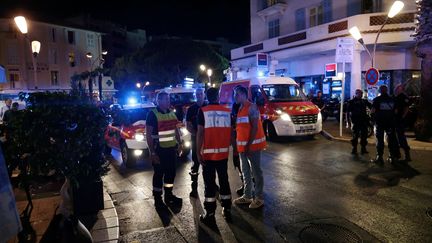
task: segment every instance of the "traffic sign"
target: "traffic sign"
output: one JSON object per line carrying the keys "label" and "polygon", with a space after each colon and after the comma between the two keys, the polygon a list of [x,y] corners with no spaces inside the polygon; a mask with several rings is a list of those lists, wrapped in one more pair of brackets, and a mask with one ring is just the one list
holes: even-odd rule
{"label": "traffic sign", "polygon": [[353,38],[339,38],[337,39],[336,56],[335,61],[338,63],[352,63],[353,59],[353,57],[354,47],[355,43]]}
{"label": "traffic sign", "polygon": [[379,76],[379,72],[378,70],[374,68],[369,68],[371,69],[367,70],[366,75],[366,82],[370,85],[374,85],[378,82]]}

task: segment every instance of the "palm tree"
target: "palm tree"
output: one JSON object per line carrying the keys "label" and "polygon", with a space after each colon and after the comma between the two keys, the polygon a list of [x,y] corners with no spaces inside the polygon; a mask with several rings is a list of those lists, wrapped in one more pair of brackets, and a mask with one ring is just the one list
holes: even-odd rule
{"label": "palm tree", "polygon": [[416,136],[418,140],[432,141],[432,106],[429,104],[432,104],[432,27],[432,0],[418,0],[417,3],[418,7],[417,18],[417,27],[414,35],[416,43],[416,50],[417,56],[421,58],[421,90],[420,94],[421,98],[420,105],[420,115],[416,125]]}

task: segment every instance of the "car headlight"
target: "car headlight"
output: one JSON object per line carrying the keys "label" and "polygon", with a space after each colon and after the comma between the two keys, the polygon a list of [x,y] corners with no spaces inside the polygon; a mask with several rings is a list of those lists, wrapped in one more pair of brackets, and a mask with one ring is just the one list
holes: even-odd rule
{"label": "car headlight", "polygon": [[291,118],[289,114],[285,113],[284,113],[280,116],[283,121],[291,121]]}
{"label": "car headlight", "polygon": [[322,115],[320,111],[318,114],[318,120],[322,120]]}
{"label": "car headlight", "polygon": [[145,135],[141,133],[137,133],[136,135],[135,133],[135,140],[138,141],[144,141],[145,136],[143,136]]}
{"label": "car headlight", "polygon": [[186,127],[182,127],[181,126],[180,131],[183,137],[184,136],[185,136],[189,134],[189,132]]}

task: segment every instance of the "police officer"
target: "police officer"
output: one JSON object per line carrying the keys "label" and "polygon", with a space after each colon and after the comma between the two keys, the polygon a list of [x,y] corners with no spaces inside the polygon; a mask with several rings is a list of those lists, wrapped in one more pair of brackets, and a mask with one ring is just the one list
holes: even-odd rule
{"label": "police officer", "polygon": [[347,112],[350,119],[353,125],[352,128],[352,133],[353,137],[351,141],[353,147],[352,150],[352,154],[357,154],[357,148],[358,140],[360,137],[361,154],[367,154],[368,152],[366,148],[367,142],[368,133],[369,117],[367,113],[367,109],[371,109],[372,105],[367,100],[362,98],[363,94],[362,90],[358,89],[355,92],[355,97],[348,102]]}
{"label": "police officer", "polygon": [[[407,115],[409,110],[410,102],[409,98],[404,92],[403,85],[399,85],[395,90],[395,94],[396,110],[395,108],[396,115],[396,119],[395,123],[396,133],[398,144],[404,151],[405,155],[404,161],[408,162],[411,161],[410,150],[405,134],[405,123],[406,123],[405,119]],[[397,154],[398,158],[401,158],[399,149]]]}
{"label": "police officer", "polygon": [[[173,193],[174,181],[176,173],[177,146],[180,144],[180,135],[177,128],[178,122],[176,115],[170,109],[170,101],[168,93],[163,91],[158,93],[156,98],[157,102],[157,107],[148,113],[146,121],[146,137],[150,154],[150,159],[154,167],[153,184],[153,193],[156,209],[164,208],[167,204],[169,206],[177,205],[182,203],[182,199],[177,197]],[[165,205],[162,200],[163,190]]]}
{"label": "police officer", "polygon": [[388,94],[388,90],[387,86],[383,85],[379,87],[380,95],[373,100],[372,110],[371,111],[374,117],[376,129],[376,136],[377,142],[376,146],[377,152],[376,158],[373,162],[380,164],[383,164],[384,140],[384,132],[388,137],[388,146],[390,155],[389,158],[389,162],[397,162],[395,157],[397,148],[395,132],[395,102],[393,98]]}
{"label": "police officer", "polygon": [[221,204],[223,208],[223,215],[227,220],[231,220],[231,194],[227,172],[228,164],[229,148],[231,141],[231,123],[230,110],[218,103],[218,89],[214,88],[210,88],[207,92],[208,105],[200,109],[198,117],[197,148],[200,152],[197,157],[203,167],[203,174],[205,186],[205,197],[204,204],[205,214],[200,215],[200,220],[204,223],[210,225],[215,225],[216,196],[216,187],[215,178],[217,173],[220,186],[220,194]]}
{"label": "police officer", "polygon": [[189,173],[191,177],[192,184],[191,185],[192,189],[190,195],[192,197],[197,198],[198,196],[197,188],[198,184],[199,166],[200,164],[197,158],[196,136],[197,130],[197,118],[198,112],[200,108],[206,105],[205,98],[204,89],[199,88],[195,90],[195,94],[197,101],[192,105],[188,108],[186,116],[187,130],[191,133],[192,153],[192,158],[193,164]]}

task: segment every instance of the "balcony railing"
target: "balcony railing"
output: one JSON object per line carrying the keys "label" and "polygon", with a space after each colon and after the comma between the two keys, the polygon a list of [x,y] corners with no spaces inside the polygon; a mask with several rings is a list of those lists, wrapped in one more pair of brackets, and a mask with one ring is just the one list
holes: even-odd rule
{"label": "balcony railing", "polygon": [[269,8],[278,4],[286,4],[286,1],[282,0],[261,0],[262,5],[258,8],[258,12],[259,11]]}

